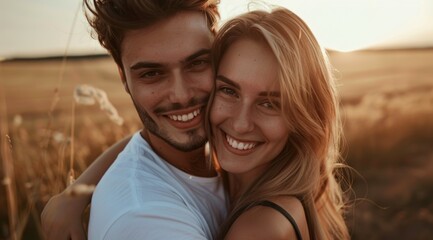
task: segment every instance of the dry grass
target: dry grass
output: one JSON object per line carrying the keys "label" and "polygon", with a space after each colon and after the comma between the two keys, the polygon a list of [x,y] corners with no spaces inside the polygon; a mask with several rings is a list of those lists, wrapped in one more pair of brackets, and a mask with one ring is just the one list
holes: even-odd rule
{"label": "dry grass", "polygon": [[433,171],[433,50],[405,51],[363,52],[348,54],[333,53],[330,58],[339,71],[337,75],[341,80],[342,109],[345,117],[345,131],[348,147],[346,160],[348,164],[356,169],[360,175],[354,177],[353,188],[357,198],[349,215],[347,222],[351,229],[353,239],[431,239],[433,234],[433,179],[431,175]]}
{"label": "dry grass", "polygon": [[[61,61],[48,61],[0,63],[0,107],[1,139],[1,158],[0,176],[3,186],[0,191],[0,206],[10,206],[0,210],[0,239],[21,239],[42,239],[40,235],[39,216],[46,201],[66,186],[71,165],[77,176],[105,149],[120,138],[137,130],[140,126],[131,103],[117,77],[117,71],[110,59],[70,60],[66,66],[61,85],[57,88]],[[429,175],[433,170],[433,50],[418,51],[400,51],[343,53],[331,53],[331,60],[338,71],[337,75],[341,81],[342,109],[345,115],[345,133],[348,145],[347,162],[357,170],[362,177],[354,176],[353,188],[356,198],[347,220],[354,239],[427,239],[433,237],[433,178]],[[73,105],[73,90],[77,85],[86,83],[104,89],[126,123],[120,126],[109,120],[105,113],[96,106]],[[60,98],[50,118],[48,114],[56,90]],[[6,136],[10,136],[10,143]]]}
{"label": "dry grass", "polygon": [[[122,94],[123,88],[117,80],[112,64],[109,59],[96,59],[94,60],[75,60],[68,63],[64,76],[64,83],[58,84],[59,68],[60,61],[21,62],[3,63],[0,69],[1,83],[3,92],[1,96],[4,106],[8,106],[8,113],[2,108],[1,119],[2,133],[2,165],[0,176],[5,184],[0,199],[1,206],[10,206],[0,211],[0,239],[41,239],[39,216],[44,205],[51,196],[63,190],[70,180],[70,173],[74,172],[78,175],[105,149],[116,141],[140,128],[132,107],[126,108],[122,106],[129,101],[126,94]],[[116,100],[117,106],[125,120],[125,124],[121,126],[109,120],[106,113],[97,106],[76,105],[72,95],[76,85],[86,83],[102,87]],[[53,111],[49,111],[57,95],[60,97]],[[4,137],[10,135],[10,142]]]}

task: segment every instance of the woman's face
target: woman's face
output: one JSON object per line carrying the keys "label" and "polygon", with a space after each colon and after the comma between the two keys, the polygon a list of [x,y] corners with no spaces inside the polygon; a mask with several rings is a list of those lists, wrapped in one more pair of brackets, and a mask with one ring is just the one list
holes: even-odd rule
{"label": "woman's face", "polygon": [[280,101],[279,87],[277,77],[278,65],[277,60],[267,45],[262,42],[245,39],[241,39],[234,42],[222,57],[216,79],[216,92],[210,115],[214,139],[215,148],[218,160],[222,168],[229,173],[238,174],[261,174],[268,163],[282,151],[287,141],[289,133],[289,127],[285,123],[278,107]]}

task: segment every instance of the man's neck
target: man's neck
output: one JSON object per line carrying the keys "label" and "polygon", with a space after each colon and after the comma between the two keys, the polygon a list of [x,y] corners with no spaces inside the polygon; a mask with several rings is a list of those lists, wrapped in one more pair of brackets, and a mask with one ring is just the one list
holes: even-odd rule
{"label": "man's neck", "polygon": [[189,152],[182,151],[175,148],[159,137],[145,130],[141,131],[141,135],[149,144],[152,148],[155,153],[159,155],[162,159],[180,170],[192,175],[202,177],[213,177],[217,175],[217,174],[214,168],[209,166],[205,157],[205,151],[204,146]]}

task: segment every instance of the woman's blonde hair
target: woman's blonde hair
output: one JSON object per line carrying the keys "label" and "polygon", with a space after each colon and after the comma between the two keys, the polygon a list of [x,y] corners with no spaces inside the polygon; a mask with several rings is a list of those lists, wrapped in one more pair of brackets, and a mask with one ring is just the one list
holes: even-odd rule
{"label": "woman's blonde hair", "polygon": [[[214,70],[218,70],[219,63],[227,49],[236,41],[240,39],[250,39],[262,42],[268,45],[279,63],[278,79],[281,95],[281,113],[291,130],[287,143],[283,151],[273,160],[264,174],[257,179],[251,185],[232,206],[232,211],[221,230],[221,236],[224,237],[230,227],[242,211],[262,200],[285,195],[296,196],[303,204],[307,219],[311,239],[349,239],[348,231],[343,217],[344,201],[343,194],[337,176],[336,170],[342,165],[339,160],[341,128],[335,84],[327,57],[309,28],[304,21],[292,12],[283,8],[277,8],[270,12],[260,11],[252,11],[237,17],[227,22],[219,31],[214,42],[213,52]],[[213,151],[213,137],[212,132],[207,121],[207,128],[210,138],[211,156],[215,159],[216,155]],[[211,101],[215,93],[211,93]]]}

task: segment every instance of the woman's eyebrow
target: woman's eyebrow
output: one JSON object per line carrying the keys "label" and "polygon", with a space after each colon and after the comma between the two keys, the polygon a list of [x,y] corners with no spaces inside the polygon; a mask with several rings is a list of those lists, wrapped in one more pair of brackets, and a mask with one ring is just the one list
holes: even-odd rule
{"label": "woman's eyebrow", "polygon": [[269,92],[261,92],[260,91],[259,96],[270,97],[281,97],[281,93],[278,91],[273,91]]}
{"label": "woman's eyebrow", "polygon": [[[238,89],[241,89],[240,85],[232,80],[222,75],[217,75],[216,80],[219,80],[233,86]],[[281,97],[281,93],[278,91],[269,91],[271,92],[265,91],[263,91],[259,93],[259,96],[268,97]]]}
{"label": "woman's eyebrow", "polygon": [[217,75],[216,80],[219,80],[224,82],[228,84],[233,86],[238,89],[241,89],[240,85],[232,80],[222,75]]}

